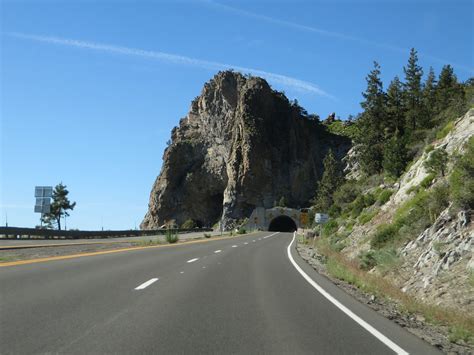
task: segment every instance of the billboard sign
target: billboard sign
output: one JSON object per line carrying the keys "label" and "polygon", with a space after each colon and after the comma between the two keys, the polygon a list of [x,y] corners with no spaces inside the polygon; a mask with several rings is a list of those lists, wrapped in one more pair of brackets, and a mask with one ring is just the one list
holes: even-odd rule
{"label": "billboard sign", "polygon": [[53,189],[51,186],[36,186],[35,189],[35,197],[36,199],[34,208],[34,212],[43,214],[48,213],[50,212],[51,202],[52,193]]}
{"label": "billboard sign", "polygon": [[322,224],[327,223],[329,219],[329,215],[328,214],[320,213],[316,213],[315,216],[315,222],[318,224]]}

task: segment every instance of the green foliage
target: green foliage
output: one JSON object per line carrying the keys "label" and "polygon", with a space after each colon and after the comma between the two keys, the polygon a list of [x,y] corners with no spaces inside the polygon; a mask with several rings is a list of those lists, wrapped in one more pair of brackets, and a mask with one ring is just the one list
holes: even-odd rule
{"label": "green foliage", "polygon": [[204,233],[204,237],[207,238],[211,238],[211,234],[207,233]]}
{"label": "green foliage", "polygon": [[391,190],[382,190],[378,196],[377,201],[378,201],[380,205],[384,205],[387,201],[388,202],[393,193],[393,191]]}
{"label": "green foliage", "polygon": [[447,163],[448,161],[448,155],[444,148],[438,148],[430,153],[428,159],[424,163],[424,167],[430,172],[436,175],[440,173],[444,178]]}
{"label": "green foliage", "polygon": [[376,253],[377,252],[373,250],[369,250],[365,252],[364,252],[359,255],[359,258],[360,262],[359,267],[364,270],[369,270],[371,269],[377,265]]}
{"label": "green foliage", "polygon": [[363,93],[364,101],[360,104],[364,110],[358,122],[359,132],[355,140],[359,145],[358,160],[363,171],[368,175],[379,173],[382,169],[384,135],[384,131],[387,124],[386,105],[386,95],[383,90],[383,85],[380,76],[380,67],[378,63],[374,61],[374,68],[369,74],[366,79],[367,83],[367,90]]}
{"label": "green foliage", "polygon": [[435,177],[435,175],[434,173],[430,173],[421,181],[420,186],[426,189],[430,187]]}
{"label": "green foliage", "polygon": [[434,150],[434,146],[430,144],[431,145],[427,145],[425,148],[425,153],[427,153],[427,154]]}
{"label": "green foliage", "polygon": [[364,212],[359,216],[358,220],[361,225],[363,225],[367,223],[372,220],[372,218],[379,212],[376,210],[369,212]]}
{"label": "green foliage", "polygon": [[457,342],[462,341],[466,343],[473,343],[474,341],[474,336],[471,331],[461,326],[454,326],[449,329],[449,334],[448,338],[450,342],[455,343],[459,343]]}
{"label": "green foliage", "polygon": [[355,180],[345,181],[342,185],[340,185],[333,195],[334,203],[340,206],[344,206],[347,204],[352,202],[357,197],[360,192],[360,188]]}
{"label": "green foliage", "polygon": [[338,222],[334,219],[330,219],[323,227],[323,233],[325,236],[329,236],[337,231],[338,227]]}
{"label": "green foliage", "polygon": [[426,125],[427,121],[426,113],[423,106],[423,99],[421,85],[421,79],[423,75],[423,70],[418,64],[418,59],[417,52],[413,47],[410,52],[410,56],[406,67],[404,67],[405,78],[404,89],[404,105],[406,109],[406,113],[405,117],[411,131],[414,131],[421,126]]}
{"label": "green foliage", "polygon": [[343,172],[339,162],[336,159],[332,151],[333,150],[329,150],[323,162],[324,166],[324,171],[323,175],[321,179],[318,183],[317,190],[315,198],[315,209],[318,211],[324,212],[329,210],[333,203],[333,195],[337,188],[343,181]]}
{"label": "green foliage", "polygon": [[286,197],[282,196],[279,201],[275,204],[275,207],[287,207],[287,203],[285,198]]}
{"label": "green foliage", "polygon": [[392,224],[383,224],[378,227],[371,241],[371,247],[377,249],[384,247],[385,245],[394,241],[397,235],[398,229],[396,225]]}
{"label": "green foliage", "polygon": [[390,176],[396,178],[400,176],[403,172],[405,168],[407,161],[407,151],[405,141],[402,137],[398,137],[398,135],[394,135],[391,139],[389,139],[384,148],[383,167],[386,173]]}
{"label": "green foliage", "polygon": [[168,243],[172,244],[178,242],[179,238],[177,232],[171,229],[167,229],[165,234],[165,238]]}
{"label": "green foliage", "polygon": [[246,234],[247,232],[245,228],[244,227],[240,227],[237,232],[237,234],[242,235],[242,234]]}
{"label": "green foliage", "polygon": [[355,124],[341,121],[340,120],[336,120],[331,123],[326,125],[328,131],[334,134],[347,137],[353,139],[356,137],[357,133],[357,127]]}
{"label": "green foliage", "polygon": [[454,123],[453,121],[449,121],[441,130],[436,133],[436,139],[441,139],[445,137],[451,132],[454,127]]}
{"label": "green foliage", "polygon": [[454,165],[453,171],[449,179],[451,194],[455,207],[466,209],[474,209],[474,137],[471,137],[467,143],[464,155],[457,159]]}
{"label": "green foliage", "polygon": [[52,202],[50,208],[50,212],[46,214],[42,215],[42,222],[45,223],[47,228],[52,228],[55,224],[59,230],[61,230],[61,218],[69,216],[68,210],[73,210],[76,205],[76,202],[71,203],[68,198],[69,191],[67,190],[67,186],[62,184],[62,182],[54,187],[52,198]]}
{"label": "green foliage", "polygon": [[195,221],[191,219],[188,219],[181,225],[181,229],[193,229],[197,228],[197,225]]}

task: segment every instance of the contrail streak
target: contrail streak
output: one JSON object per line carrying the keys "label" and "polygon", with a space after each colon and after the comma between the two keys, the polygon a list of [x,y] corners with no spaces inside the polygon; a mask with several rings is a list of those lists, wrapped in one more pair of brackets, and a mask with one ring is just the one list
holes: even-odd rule
{"label": "contrail streak", "polygon": [[[248,11],[228,5],[209,0],[203,0],[203,3],[243,16],[265,21],[277,25],[302,31],[315,33],[323,36],[332,37],[340,40],[356,42],[362,44],[377,47],[395,52],[406,54],[409,53],[409,49],[388,44],[374,41],[364,38],[354,36],[310,26],[304,25],[297,23],[283,20],[259,14]],[[464,65],[452,62],[452,61],[419,52],[418,55],[425,58],[444,64],[450,63],[459,69],[469,72],[474,72],[474,68]]]}
{"label": "contrail streak", "polygon": [[310,93],[329,98],[334,99],[334,97],[323,90],[313,83],[287,76],[257,69],[249,68],[216,62],[198,59],[180,55],[157,51],[153,51],[93,42],[71,39],[49,36],[34,35],[14,32],[8,32],[7,35],[17,38],[49,43],[54,44],[117,54],[147,58],[175,64],[198,67],[207,69],[218,70],[233,69],[237,71],[263,77],[270,81],[296,90]]}

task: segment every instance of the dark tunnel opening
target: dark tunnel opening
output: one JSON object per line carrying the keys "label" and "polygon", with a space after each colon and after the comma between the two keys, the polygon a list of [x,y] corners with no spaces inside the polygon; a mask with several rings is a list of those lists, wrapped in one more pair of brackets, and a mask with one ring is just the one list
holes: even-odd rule
{"label": "dark tunnel opening", "polygon": [[269,231],[288,232],[293,232],[297,230],[297,227],[293,219],[287,216],[278,216],[271,221],[268,229]]}

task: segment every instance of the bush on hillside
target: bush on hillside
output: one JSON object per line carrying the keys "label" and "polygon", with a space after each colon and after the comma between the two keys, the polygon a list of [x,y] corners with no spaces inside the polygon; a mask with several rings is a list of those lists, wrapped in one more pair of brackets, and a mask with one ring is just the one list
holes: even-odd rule
{"label": "bush on hillside", "polygon": [[194,220],[190,219],[188,219],[181,225],[181,229],[193,229],[197,228],[196,222]]}
{"label": "bush on hillside", "polygon": [[465,153],[462,157],[458,158],[454,166],[454,168],[449,180],[451,193],[455,207],[465,209],[474,209],[474,137],[471,137],[468,141]]}

